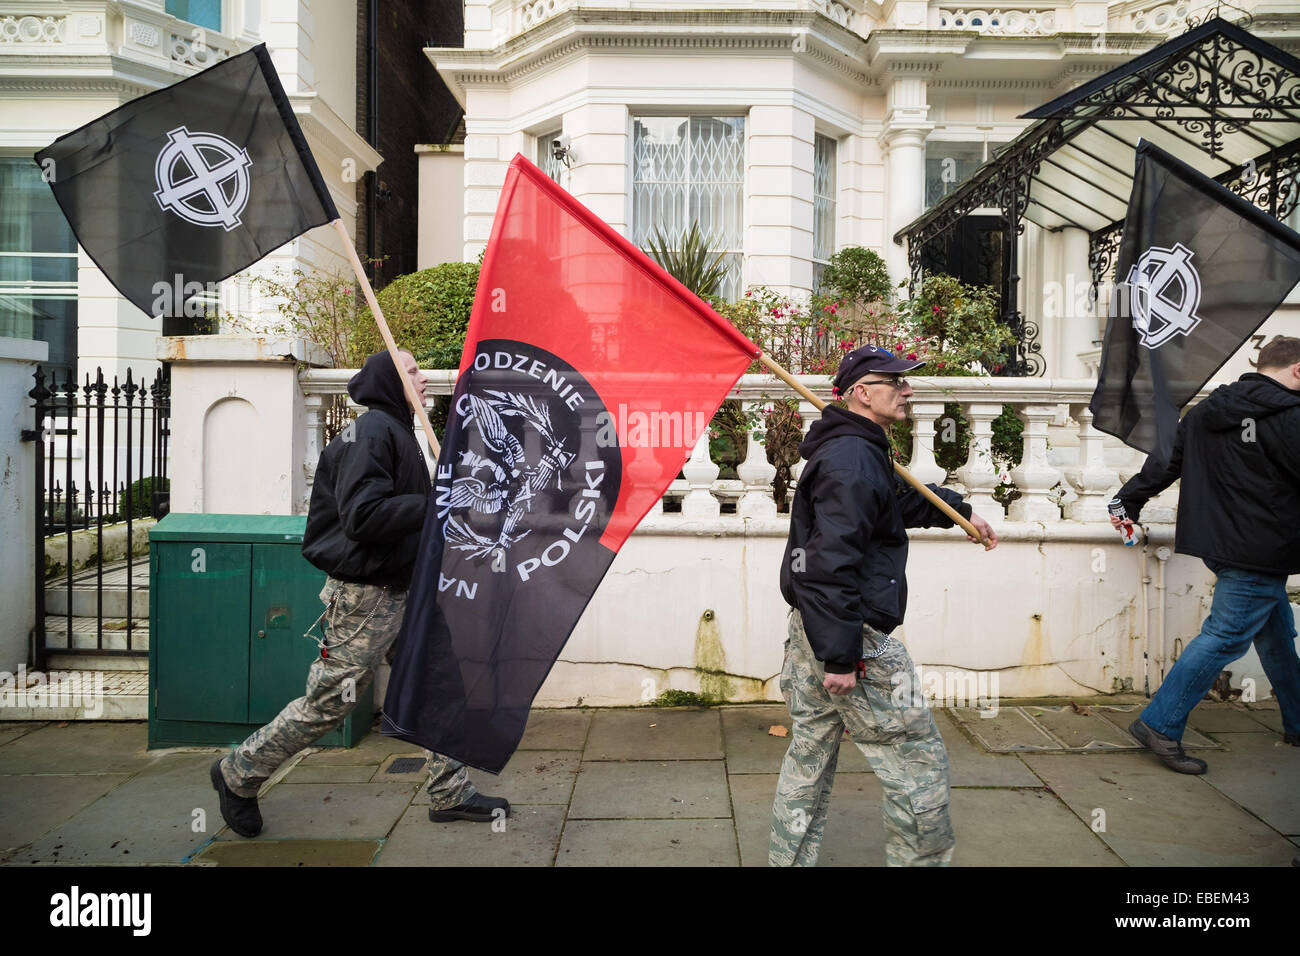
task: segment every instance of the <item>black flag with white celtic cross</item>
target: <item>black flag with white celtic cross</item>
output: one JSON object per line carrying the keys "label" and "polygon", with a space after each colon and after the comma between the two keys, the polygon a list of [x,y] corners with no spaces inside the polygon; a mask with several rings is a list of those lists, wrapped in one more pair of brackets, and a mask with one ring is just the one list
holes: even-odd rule
{"label": "black flag with white celtic cross", "polygon": [[142,96],[63,136],[34,156],[83,249],[126,298],[152,316],[202,315],[202,302],[215,296],[217,282],[239,272],[308,229],[339,217],[265,48],[260,45],[175,84]]}
{"label": "black flag with white celtic cross", "polygon": [[1300,235],[1251,203],[1144,140],[1136,151],[1136,171],[1115,272],[1115,286],[1101,359],[1099,382],[1090,404],[1097,428],[1167,462],[1172,449],[1180,411],[1281,303],[1300,278]]}

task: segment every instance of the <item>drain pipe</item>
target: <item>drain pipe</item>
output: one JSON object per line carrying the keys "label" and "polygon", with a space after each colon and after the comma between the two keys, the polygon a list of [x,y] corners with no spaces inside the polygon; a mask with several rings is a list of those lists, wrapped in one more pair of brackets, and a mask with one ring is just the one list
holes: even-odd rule
{"label": "drain pipe", "polygon": [[1137,525],[1141,532],[1142,540],[1142,550],[1140,562],[1141,574],[1141,614],[1143,645],[1143,692],[1145,698],[1150,699],[1150,632],[1148,587],[1151,582],[1149,570],[1149,558],[1147,545],[1148,535],[1144,526]]}
{"label": "drain pipe", "polygon": [[1157,577],[1156,590],[1158,605],[1157,622],[1157,634],[1160,668],[1161,684],[1164,680],[1168,659],[1166,636],[1166,606],[1165,567],[1172,554],[1172,550],[1165,545],[1156,550],[1157,568]]}

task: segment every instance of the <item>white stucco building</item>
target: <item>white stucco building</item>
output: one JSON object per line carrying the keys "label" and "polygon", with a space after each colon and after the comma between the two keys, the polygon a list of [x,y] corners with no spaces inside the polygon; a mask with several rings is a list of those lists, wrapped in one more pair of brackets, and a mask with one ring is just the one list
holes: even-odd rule
{"label": "white stucco building", "polygon": [[[796,296],[810,291],[830,254],[849,245],[865,246],[885,256],[895,283],[908,276],[908,253],[893,237],[1030,124],[1022,114],[1154,48],[1209,11],[1199,2],[1066,0],[974,10],[926,0],[722,0],[697,4],[639,0],[465,0],[465,49],[430,49],[426,52],[466,110],[464,155],[429,150],[421,158],[428,184],[447,180],[449,167],[463,163],[463,258],[472,259],[485,247],[507,164],[517,152],[543,165],[578,199],[641,246],[657,226],[671,236],[695,220],[728,253],[732,269],[725,292],[762,284]],[[1091,285],[1088,232],[1075,228],[1044,229],[1029,221],[1018,243],[1019,309],[1037,332],[1038,374],[1077,378],[1092,374],[1101,326],[1081,291]],[[1300,7],[1293,3],[1243,0],[1254,16],[1251,32],[1286,51],[1300,51]],[[1267,335],[1300,329],[1300,313],[1288,304],[1260,330]],[[458,204],[431,189],[421,208],[446,218]],[[1218,376],[1231,378],[1248,369],[1252,342]],[[567,166],[552,158],[554,140],[568,146]]]}
{"label": "white stucco building", "polygon": [[[356,180],[382,160],[355,128],[357,31],[355,0],[11,0],[0,4],[0,198],[0,336],[41,339],[50,343],[49,366],[83,377],[101,365],[109,379],[131,367],[138,379],[151,377],[159,366],[155,350],[162,323],[121,298],[76,243],[31,155],[57,137],[141,95],[170,84],[264,41],[345,224],[355,234]],[[259,270],[323,267],[343,272],[347,267],[333,230],[315,229],[286,245],[254,267]],[[222,285],[224,311],[255,319],[270,308],[238,277]]]}

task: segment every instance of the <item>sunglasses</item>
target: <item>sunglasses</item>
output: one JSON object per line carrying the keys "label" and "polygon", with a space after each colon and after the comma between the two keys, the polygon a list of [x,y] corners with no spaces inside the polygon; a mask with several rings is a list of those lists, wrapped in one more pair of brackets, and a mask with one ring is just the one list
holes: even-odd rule
{"label": "sunglasses", "polygon": [[892,387],[895,391],[899,391],[909,386],[907,378],[898,378],[867,380],[858,381],[855,385],[885,384]]}

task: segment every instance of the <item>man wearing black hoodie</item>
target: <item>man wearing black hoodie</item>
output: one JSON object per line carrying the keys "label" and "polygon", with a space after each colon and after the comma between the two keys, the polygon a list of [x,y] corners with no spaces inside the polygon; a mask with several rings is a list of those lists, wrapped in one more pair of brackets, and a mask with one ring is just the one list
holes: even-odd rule
{"label": "man wearing black hoodie", "polygon": [[1203,699],[1224,667],[1254,646],[1279,702],[1285,742],[1300,746],[1300,661],[1295,650],[1295,622],[1286,588],[1287,575],[1300,573],[1300,338],[1278,336],[1260,350],[1256,371],[1218,389],[1184,416],[1178,425],[1173,452],[1166,463],[1150,456],[1140,471],[1118,493],[1128,518],[1111,517],[1115,527],[1137,520],[1145,503],[1181,477],[1175,551],[1201,558],[1217,576],[1211,610],[1199,635],[1187,646],[1129,732],[1174,771],[1191,774],[1205,773],[1206,762],[1184,753],[1181,742],[1189,712]]}
{"label": "man wearing black hoodie", "polygon": [[[430,482],[426,460],[413,432],[413,409],[399,376],[404,373],[421,396],[427,382],[410,353],[403,351],[401,373],[386,350],[369,357],[347,386],[351,399],[369,409],[334,438],[322,454],[316,470],[302,550],[309,562],[329,574],[320,599],[326,604],[321,654],[311,666],[305,695],[287,705],[277,717],[212,766],[210,774],[225,822],[240,836],[255,837],[263,827],[256,793],[277,768],[344,720],[372,680],[375,667],[388,656],[400,628],[427,507]],[[509,802],[477,793],[462,764],[426,750],[429,767],[430,820],[491,821],[509,814]]]}
{"label": "man wearing black hoodie", "polygon": [[[882,349],[864,345],[843,357],[833,384],[844,405],[828,405],[799,448],[807,463],[798,481],[791,510],[791,527],[780,578],[783,597],[791,607],[781,686],[794,725],[791,743],[782,765],[773,811],[769,856],[770,865],[814,865],[819,851],[841,739],[845,730],[865,754],[882,787],[888,865],[947,865],[952,853],[947,754],[933,718],[921,695],[909,693],[915,669],[907,650],[888,633],[902,623],[906,607],[907,527],[953,527],[953,522],[895,475],[885,425],[904,420],[911,389],[901,374],[923,364],[899,359]],[[997,545],[996,534],[954,491],[929,486],[976,527],[989,549]]]}

